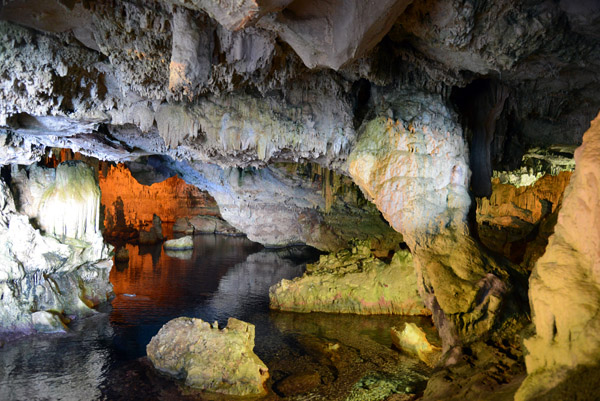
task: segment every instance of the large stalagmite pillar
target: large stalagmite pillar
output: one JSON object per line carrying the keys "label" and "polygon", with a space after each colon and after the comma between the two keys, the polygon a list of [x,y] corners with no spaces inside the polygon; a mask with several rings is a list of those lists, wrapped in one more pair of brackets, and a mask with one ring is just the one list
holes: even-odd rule
{"label": "large stalagmite pillar", "polygon": [[524,341],[527,350],[526,363],[529,376],[522,385],[515,399],[523,400],[538,396],[564,379],[569,370],[579,365],[595,365],[600,363],[600,114],[593,122],[583,138],[583,143],[575,152],[576,169],[566,190],[554,233],[550,238],[545,254],[539,259],[531,275],[529,293],[536,333],[534,337]]}
{"label": "large stalagmite pillar", "polygon": [[466,217],[470,206],[468,154],[464,137],[457,117],[446,107],[441,99],[431,95],[410,93],[392,101],[388,113],[392,112],[395,118],[381,115],[363,124],[359,133],[359,140],[349,158],[349,172],[355,181],[376,205],[393,228],[402,233],[413,254],[421,295],[430,310],[444,343],[445,351],[481,338],[499,321],[507,291],[511,290],[508,280],[507,266],[501,266],[476,244],[467,232]]}

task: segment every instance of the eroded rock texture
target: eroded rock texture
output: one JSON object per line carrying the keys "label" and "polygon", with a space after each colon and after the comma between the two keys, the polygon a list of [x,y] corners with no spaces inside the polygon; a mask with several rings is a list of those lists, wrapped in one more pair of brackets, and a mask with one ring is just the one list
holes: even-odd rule
{"label": "eroded rock texture", "polygon": [[414,108],[406,107],[407,103],[424,95],[416,93],[393,99],[390,107],[401,105],[405,106],[394,113],[398,120],[381,116],[364,124],[357,144],[349,158],[349,170],[351,175],[378,207],[393,227],[404,235],[404,239],[412,250],[418,277],[419,289],[427,307],[431,310],[447,350],[453,346],[474,341],[493,328],[501,318],[504,299],[510,290],[508,267],[498,262],[469,236],[466,227],[466,217],[470,204],[468,191],[469,172],[462,129],[453,121],[452,114],[438,99],[428,97],[428,109],[421,109],[418,101],[412,104]]}
{"label": "eroded rock texture", "polygon": [[600,284],[598,255],[600,235],[598,221],[600,210],[600,179],[598,166],[600,155],[600,117],[596,117],[589,130],[585,133],[582,144],[575,153],[576,168],[570,183],[566,190],[563,203],[555,229],[554,235],[550,237],[546,252],[537,262],[530,278],[530,300],[537,334],[524,342],[528,352],[526,359],[529,376],[520,388],[518,400],[541,395],[565,379],[566,371],[580,365],[596,365],[600,359],[600,344],[598,311],[600,307]]}
{"label": "eroded rock texture", "polygon": [[[224,219],[253,239],[272,247],[304,242],[324,250],[340,250],[350,238],[374,238],[381,255],[396,248],[399,240],[379,214],[405,238],[414,258],[421,294],[427,307],[431,309],[447,349],[481,338],[501,321],[519,287],[511,264],[485,250],[467,224],[474,195],[490,196],[490,173],[501,170],[505,176],[524,167],[523,156],[531,147],[575,146],[600,108],[598,6],[587,1],[533,1],[389,0],[379,2],[298,0],[228,1],[97,1],[75,2],[14,0],[0,8],[0,164],[31,164],[43,157],[47,147],[63,147],[110,161],[128,161],[160,154],[183,179],[212,194]],[[360,198],[342,176],[351,177],[373,205]],[[548,234],[552,215],[540,219],[539,229]],[[319,166],[318,178],[303,171],[310,162]]]}
{"label": "eroded rock texture", "polygon": [[265,168],[223,168],[203,163],[195,163],[192,170],[177,163],[171,167],[181,172],[183,178],[206,190],[215,198],[223,218],[240,231],[246,233],[249,239],[273,247],[278,247],[297,244],[307,244],[324,251],[335,251],[345,248],[352,239],[371,239],[372,248],[379,254],[383,256],[398,248],[403,236],[390,228],[375,207],[367,202],[358,188],[347,178],[317,165],[289,163],[272,165]]}
{"label": "eroded rock texture", "polygon": [[[98,225],[99,207],[99,189],[91,168],[80,162],[70,162],[59,165],[56,170],[37,167],[12,171],[13,192],[4,180],[0,181],[1,198],[0,217],[0,291],[2,302],[0,310],[0,331],[51,331],[60,329],[60,319],[67,316],[85,316],[95,313],[90,308],[106,300],[112,293],[112,286],[107,279],[113,262],[109,259],[110,247],[104,244]],[[58,198],[71,209],[67,215],[52,208]]]}
{"label": "eroded rock texture", "polygon": [[498,179],[492,179],[492,194],[490,198],[480,198],[477,202],[477,213],[478,235],[480,239],[488,248],[509,258],[513,263],[520,264],[530,271],[539,257],[544,253],[548,238],[553,232],[562,201],[564,191],[571,178],[571,172],[562,172],[555,176],[548,174],[543,176],[531,185],[517,187],[513,185],[500,183]]}
{"label": "eroded rock texture", "polygon": [[418,294],[417,284],[411,254],[407,251],[397,251],[389,264],[375,258],[371,251],[369,242],[356,243],[351,249],[321,257],[318,263],[307,265],[307,272],[301,277],[290,280],[283,280],[269,290],[270,309],[299,312],[314,312],[374,314],[429,315],[431,311],[427,310]]}
{"label": "eroded rock texture", "polygon": [[238,396],[266,394],[265,381],[269,378],[268,367],[253,353],[255,330],[253,325],[233,318],[229,318],[227,326],[220,331],[216,323],[212,325],[199,319],[179,317],[165,324],[147,346],[147,354],[155,368],[174,377],[184,379],[186,385],[207,391]]}
{"label": "eroded rock texture", "polygon": [[178,218],[202,214],[211,215],[218,215],[219,213],[217,205],[210,195],[174,176],[150,185],[141,185],[124,165],[115,166],[106,166],[100,170],[99,184],[102,191],[102,201],[104,220],[104,235],[108,237],[127,238],[134,235],[137,231],[151,227],[154,214],[160,218],[163,223],[175,223]]}

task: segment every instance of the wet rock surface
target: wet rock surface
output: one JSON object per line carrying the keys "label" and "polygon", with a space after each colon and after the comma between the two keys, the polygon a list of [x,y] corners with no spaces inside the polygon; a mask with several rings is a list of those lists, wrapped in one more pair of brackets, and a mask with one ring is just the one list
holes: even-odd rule
{"label": "wet rock surface", "polygon": [[[296,380],[297,375],[311,375],[314,379],[318,374],[321,384],[290,398],[292,399],[371,400],[384,400],[395,394],[400,395],[415,396],[423,391],[430,370],[415,358],[409,358],[391,348],[391,339],[389,333],[390,317],[376,316],[363,317],[358,324],[351,315],[311,314],[308,319],[299,314],[278,312],[272,315],[276,325],[282,332],[293,336],[299,347],[295,353],[281,352],[268,362],[273,382],[273,389],[277,394],[280,383]],[[430,326],[426,319],[414,317],[415,321]]]}
{"label": "wet rock surface", "polygon": [[164,250],[180,251],[193,249],[193,238],[190,236],[186,236],[176,239],[168,240],[163,244]]}
{"label": "wet rock surface", "polygon": [[400,328],[392,327],[391,332],[392,342],[395,347],[404,352],[414,355],[431,367],[435,367],[436,366],[441,355],[441,348],[431,344],[427,338],[426,333],[420,328],[413,323],[406,323],[404,328]]}
{"label": "wet rock surface", "polygon": [[[48,147],[67,148],[105,160],[127,162],[162,154],[184,179],[213,195],[223,218],[250,238],[270,247],[307,244],[329,252],[346,248],[349,239],[375,239],[378,256],[387,256],[403,240],[412,251],[420,294],[443,338],[445,351],[458,350],[497,331],[512,313],[527,313],[524,279],[542,253],[558,219],[555,238],[561,238],[558,190],[551,195],[523,190],[508,189],[506,202],[491,198],[489,206],[480,198],[480,235],[473,230],[474,195],[490,196],[490,173],[502,171],[496,178],[522,187],[531,177],[513,181],[512,173],[529,167],[523,157],[534,147],[556,150],[568,159],[562,149],[577,146],[600,106],[598,6],[592,1],[542,1],[387,0],[367,5],[360,1],[277,0],[253,1],[65,1],[13,0],[0,6],[0,163],[29,165],[43,158]],[[563,339],[568,332],[592,350],[596,341],[579,334],[582,327],[597,331],[587,309],[569,295],[581,292],[591,305],[597,304],[594,269],[584,267],[591,263],[575,255],[561,273],[574,289],[554,288],[543,267],[533,269],[531,298],[540,342],[543,350],[554,336],[560,347],[578,340]],[[51,253],[72,261],[80,249],[70,243],[68,252],[36,231],[37,226],[57,235],[66,226],[48,210],[37,217],[34,225],[11,211],[3,217],[11,237],[52,248]],[[318,180],[311,174],[279,166],[279,162],[322,167]],[[550,301],[540,300],[554,291],[572,313],[554,312]],[[587,360],[576,347],[574,362],[549,352],[549,364],[569,364]],[[366,196],[338,184],[341,177],[350,177]],[[579,199],[591,216],[598,207],[589,199]],[[37,246],[19,254],[41,261]],[[587,171],[584,186],[594,187],[594,173]],[[563,241],[580,253],[569,241],[575,234],[566,230]],[[19,264],[6,264],[13,275]],[[51,206],[59,197],[51,196],[46,204]],[[55,257],[44,265],[57,267]],[[537,181],[539,172],[527,170]],[[510,264],[493,251],[510,258]]]}

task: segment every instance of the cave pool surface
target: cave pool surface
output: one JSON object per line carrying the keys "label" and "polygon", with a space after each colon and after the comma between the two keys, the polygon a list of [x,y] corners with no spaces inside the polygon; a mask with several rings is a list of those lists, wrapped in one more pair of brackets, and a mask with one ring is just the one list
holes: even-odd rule
{"label": "cave pool surface", "polygon": [[413,317],[282,313],[268,310],[268,288],[279,280],[302,275],[307,262],[315,261],[318,255],[303,248],[269,250],[242,237],[205,235],[194,237],[194,250],[180,253],[163,251],[162,246],[145,246],[127,245],[130,255],[129,264],[116,264],[110,274],[116,296],[109,305],[100,306],[98,315],[72,322],[67,334],[38,334],[8,341],[0,349],[0,400],[125,400],[230,399],[226,397],[186,391],[175,381],[157,374],[145,357],[145,346],[166,322],[178,316],[195,317],[224,326],[230,316],[256,324],[256,353],[270,368],[269,400],[279,399],[283,395],[277,383],[289,376],[316,373],[322,383],[307,394],[293,396],[289,399],[336,400],[384,399],[395,392],[412,392],[422,390],[428,372],[424,365],[391,349],[390,328],[412,320],[432,331],[430,319]]}

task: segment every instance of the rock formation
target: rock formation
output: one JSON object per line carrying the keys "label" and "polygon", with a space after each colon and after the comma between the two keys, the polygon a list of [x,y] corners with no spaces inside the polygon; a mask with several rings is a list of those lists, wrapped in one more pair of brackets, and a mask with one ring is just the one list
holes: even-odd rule
{"label": "rock formation", "polygon": [[[115,165],[100,169],[99,185],[102,192],[102,204],[104,212],[104,236],[109,237],[120,237],[130,235],[135,235],[135,232],[151,226],[154,213],[158,215],[162,222],[169,223],[174,223],[178,218],[200,214],[218,215],[218,208],[215,202],[209,195],[186,183],[178,177],[171,177],[151,185],[142,185],[133,176],[129,169],[123,165]],[[141,175],[140,171],[136,169],[136,175]]]}
{"label": "rock formation", "polygon": [[[526,275],[542,251],[558,217],[554,243],[568,234],[560,234],[560,189],[566,177],[540,179],[532,190],[499,188],[517,176],[532,184],[540,172],[529,170],[533,154],[555,151],[562,159],[571,159],[565,150],[578,145],[600,106],[600,40],[599,7],[592,1],[383,0],[379,1],[259,0],[65,1],[11,0],[0,6],[0,165],[3,179],[10,175],[18,188],[18,171],[43,159],[49,148],[66,148],[107,161],[128,163],[134,175],[148,185],[175,175],[213,196],[223,219],[255,241],[271,247],[306,244],[331,252],[346,248],[350,239],[370,240],[377,256],[386,256],[404,241],[412,253],[420,294],[443,338],[445,351],[466,347],[491,336],[495,329],[508,325],[525,318]],[[564,340],[564,319],[542,301],[548,261],[542,258],[534,271],[530,295],[539,332],[531,342],[532,349],[554,337],[551,317],[557,315],[557,341],[561,344],[585,340]],[[40,228],[56,234],[94,236],[91,207],[82,207],[77,214],[87,220],[73,232],[66,232],[67,218],[44,213],[34,219]],[[28,242],[49,241],[18,214],[21,209],[8,207],[1,215],[5,229],[29,233]],[[32,165],[23,199],[39,190]],[[595,287],[593,273],[572,278],[585,289]],[[566,305],[579,305],[570,292],[557,296]],[[55,208],[57,193],[44,200],[44,208]],[[561,362],[549,351],[549,364]],[[576,352],[573,363],[587,360]],[[492,252],[501,250],[513,263]],[[546,181],[557,187],[545,192]],[[593,186],[591,179],[576,186]],[[572,264],[581,266],[579,255]]]}
{"label": "rock formation", "polygon": [[416,325],[413,323],[406,323],[402,330],[392,327],[391,332],[392,342],[396,348],[404,352],[415,355],[428,365],[433,367],[437,364],[438,360],[441,355],[441,348],[432,345],[427,338],[426,333]]}
{"label": "rock formation", "polygon": [[161,218],[154,214],[151,227],[147,230],[141,230],[139,233],[139,244],[144,245],[151,245],[159,243],[165,240],[165,239],[162,227],[162,223]]}
{"label": "rock formation", "polygon": [[299,312],[317,312],[371,314],[426,315],[431,314],[425,307],[418,293],[415,273],[410,253],[406,251],[397,251],[389,264],[376,259],[373,255],[368,242],[358,243],[351,249],[322,256],[318,263],[307,265],[307,272],[301,277],[290,280],[283,280],[269,290],[271,309]]}
{"label": "rock formation", "polygon": [[359,189],[347,178],[315,165],[289,163],[273,165],[259,169],[222,168],[197,162],[192,171],[176,163],[171,167],[180,172],[184,178],[209,191],[217,202],[223,218],[250,239],[270,247],[304,244],[326,251],[335,251],[346,248],[350,239],[371,240],[373,248],[386,256],[390,250],[396,250],[402,240],[402,236],[389,227],[376,208],[368,204]]}
{"label": "rock formation", "polygon": [[[0,243],[0,289],[2,304],[0,311],[0,331],[47,331],[62,330],[61,317],[74,316],[86,316],[95,312],[90,308],[108,299],[113,292],[108,277],[112,264],[109,257],[110,247],[104,244],[98,225],[99,209],[99,189],[91,169],[82,162],[70,162],[59,165],[56,170],[32,166],[28,169],[15,169],[12,181],[15,196],[4,180],[0,180]],[[65,205],[69,205],[70,213],[63,213]]]}
{"label": "rock formation", "polygon": [[224,220],[215,216],[199,215],[189,218],[185,217],[177,220],[172,231],[189,234],[219,234],[236,236],[243,234]]}
{"label": "rock formation", "polygon": [[147,354],[155,368],[176,378],[184,379],[187,386],[208,391],[238,396],[266,394],[265,383],[269,376],[268,368],[254,353],[254,326],[230,317],[226,328],[219,330],[217,323],[212,325],[199,319],[187,318],[176,318],[165,324],[147,346]]}
{"label": "rock formation", "polygon": [[410,103],[423,94],[411,93],[390,99],[390,108],[402,104],[402,108],[390,110],[398,119],[380,116],[363,124],[358,142],[349,158],[349,172],[396,230],[402,233],[413,254],[420,293],[433,316],[447,351],[452,347],[478,339],[496,325],[502,313],[504,299],[511,290],[509,276],[510,267],[498,262],[469,236],[466,227],[466,218],[470,203],[468,191],[469,172],[462,130],[454,121],[452,114],[438,99],[428,97],[428,110],[418,110],[420,102]]}
{"label": "rock formation", "polygon": [[167,240],[163,245],[165,250],[177,251],[181,251],[193,249],[193,238],[190,236],[185,236],[177,239]]}
{"label": "rock formation", "polygon": [[600,278],[598,274],[598,255],[600,235],[598,221],[600,210],[600,172],[598,168],[600,153],[600,116],[592,121],[591,128],[584,134],[583,143],[575,152],[576,170],[566,191],[554,233],[550,238],[545,253],[537,262],[531,275],[529,293],[536,333],[533,337],[525,340],[527,370],[529,375],[521,387],[516,399],[523,400],[543,395],[564,380],[568,371],[580,365],[597,365],[600,361],[600,344],[598,311],[600,307]]}
{"label": "rock formation", "polygon": [[500,183],[498,178],[494,178],[491,183],[492,193],[489,199],[482,198],[477,201],[477,226],[478,236],[486,247],[507,257],[514,263],[521,264],[530,271],[537,259],[544,252],[549,234],[553,232],[554,224],[561,205],[564,191],[571,177],[571,172],[564,171],[556,175],[547,174],[541,177],[531,185],[521,186]]}

